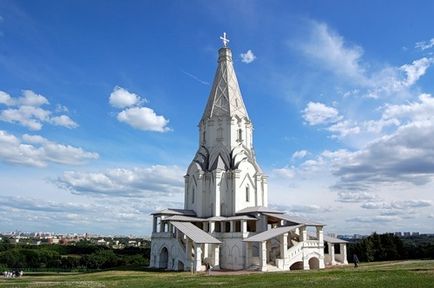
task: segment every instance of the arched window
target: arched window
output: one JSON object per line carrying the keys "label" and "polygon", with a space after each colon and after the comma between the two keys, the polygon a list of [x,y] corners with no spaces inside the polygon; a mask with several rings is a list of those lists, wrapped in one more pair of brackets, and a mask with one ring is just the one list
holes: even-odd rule
{"label": "arched window", "polygon": [[250,200],[250,195],[249,186],[246,186],[246,191],[245,189],[246,195],[246,202],[249,202]]}
{"label": "arched window", "polygon": [[193,186],[192,193],[192,203],[194,203],[195,199],[195,189]]}
{"label": "arched window", "polygon": [[241,141],[242,141],[242,129],[238,129],[238,140]]}

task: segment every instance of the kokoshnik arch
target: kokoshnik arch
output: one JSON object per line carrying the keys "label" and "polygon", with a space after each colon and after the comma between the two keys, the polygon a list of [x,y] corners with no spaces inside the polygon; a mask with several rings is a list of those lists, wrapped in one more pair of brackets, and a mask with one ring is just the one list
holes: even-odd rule
{"label": "kokoshnik arch", "polygon": [[225,32],[221,38],[224,46],[218,50],[218,66],[205,110],[199,124],[199,148],[185,175],[185,188],[184,209],[167,209],[153,213],[153,231],[151,241],[151,252],[150,267],[172,270],[185,270],[204,271],[207,263],[214,269],[240,270],[244,269],[266,271],[304,269],[321,269],[326,265],[347,264],[346,241],[323,235],[324,224],[286,214],[268,208],[268,191],[267,178],[256,161],[253,145],[253,126],[244,104],[233,65],[231,49],[227,47],[229,41]]}

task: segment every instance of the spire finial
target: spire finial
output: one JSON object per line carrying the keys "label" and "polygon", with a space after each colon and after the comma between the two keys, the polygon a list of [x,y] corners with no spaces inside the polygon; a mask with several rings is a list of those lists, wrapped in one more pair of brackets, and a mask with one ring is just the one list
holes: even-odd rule
{"label": "spire finial", "polygon": [[227,48],[227,45],[229,41],[230,40],[226,38],[226,32],[223,32],[223,36],[220,36],[220,38],[222,41],[225,48]]}

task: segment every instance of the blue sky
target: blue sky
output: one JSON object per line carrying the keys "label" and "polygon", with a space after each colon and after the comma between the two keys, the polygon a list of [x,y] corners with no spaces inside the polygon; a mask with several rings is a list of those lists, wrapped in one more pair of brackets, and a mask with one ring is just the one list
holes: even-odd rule
{"label": "blue sky", "polygon": [[159,208],[183,206],[183,176],[196,151],[198,143],[197,125],[203,112],[217,64],[217,50],[222,46],[218,36],[227,31],[234,57],[234,64],[246,106],[255,128],[254,141],[258,161],[269,176],[269,201],[271,207],[326,222],[328,232],[355,233],[406,231],[433,232],[434,121],[434,41],[432,12],[434,5],[431,1],[383,1],[218,1],[126,1],[0,1],[0,219],[0,231],[14,230],[149,235],[151,223],[150,212]]}

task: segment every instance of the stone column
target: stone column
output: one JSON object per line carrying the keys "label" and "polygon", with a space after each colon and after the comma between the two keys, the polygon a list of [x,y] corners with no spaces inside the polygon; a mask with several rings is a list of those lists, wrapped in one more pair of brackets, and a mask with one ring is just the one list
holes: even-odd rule
{"label": "stone column", "polygon": [[321,226],[316,226],[317,237],[319,244],[319,255],[320,253],[319,262],[319,268],[321,269],[325,268],[324,257],[324,246],[323,227]]}
{"label": "stone column", "polygon": [[303,256],[303,270],[310,270],[309,262],[308,259]]}
{"label": "stone column", "polygon": [[260,243],[259,252],[259,260],[260,270],[262,271],[266,271],[268,270],[267,263],[267,243],[268,242],[264,241]]}
{"label": "stone column", "polygon": [[185,244],[186,248],[185,255],[186,262],[184,266],[186,271],[190,270],[192,263],[191,242],[191,240],[187,237],[186,236]]}
{"label": "stone column", "polygon": [[203,194],[203,189],[202,185],[203,179],[203,172],[199,172],[198,175],[197,184],[195,194],[196,199],[194,201],[194,206],[198,208],[194,209],[196,210],[197,214],[198,217],[202,217],[204,212],[203,202],[202,198]]}
{"label": "stone column", "polygon": [[233,224],[235,224],[233,220],[231,220],[230,223],[230,231],[231,233],[235,232],[235,225]]}
{"label": "stone column", "polygon": [[153,216],[153,233],[156,233],[157,232],[157,228],[158,218],[157,216]]}
{"label": "stone column", "polygon": [[201,244],[197,243],[194,243],[194,249],[195,253],[194,262],[194,272],[198,272],[202,270],[202,253]]}
{"label": "stone column", "polygon": [[302,226],[304,227],[300,227],[300,232],[301,242],[303,242],[307,240],[307,233],[306,226]]}
{"label": "stone column", "polygon": [[280,253],[281,259],[285,259],[288,258],[288,251],[287,247],[288,233],[285,233],[280,236],[280,244],[281,242],[280,249]]}
{"label": "stone column", "polygon": [[251,250],[251,242],[245,242],[245,269],[248,269],[250,266]]}
{"label": "stone column", "polygon": [[[209,259],[209,245],[210,245],[212,244],[204,243],[203,246],[203,256],[204,260],[206,257],[208,262]],[[209,261],[208,263],[210,264]]]}
{"label": "stone column", "polygon": [[221,209],[221,201],[220,196],[221,198],[220,191],[221,173],[217,171],[214,171],[215,175],[216,182],[215,183],[215,205],[214,216],[220,216],[221,214],[220,207]]}
{"label": "stone column", "polygon": [[245,220],[241,220],[241,232],[244,233],[242,234],[247,233],[247,221]]}
{"label": "stone column", "polygon": [[209,232],[210,234],[215,232],[215,223],[214,221],[210,221],[209,224]]}
{"label": "stone column", "polygon": [[319,245],[322,246],[324,245],[323,240],[324,242],[323,237],[323,227],[321,226],[316,226],[317,236],[318,242],[319,240]]}
{"label": "stone column", "polygon": [[331,264],[330,262],[331,265],[336,265],[335,255],[334,244],[332,243],[327,244],[329,245],[329,252],[331,260]]}
{"label": "stone column", "polygon": [[165,232],[164,228],[164,224],[163,219],[164,218],[160,217],[160,232]]}
{"label": "stone column", "polygon": [[340,251],[343,258],[343,264],[348,264],[347,255],[346,243],[341,243],[340,246]]}
{"label": "stone column", "polygon": [[219,262],[219,254],[220,248],[219,244],[213,244],[214,246],[213,251],[214,249],[213,253],[214,259],[213,264],[213,268],[214,270],[218,270],[220,269]]}
{"label": "stone column", "polygon": [[255,206],[262,206],[263,201],[262,196],[263,192],[262,189],[261,180],[262,176],[258,174],[257,174],[255,178],[256,181],[255,182],[256,186],[252,188],[254,188],[254,194],[255,200],[254,198],[255,204]]}
{"label": "stone column", "polygon": [[184,178],[185,191],[184,196],[184,209],[189,209],[189,206],[191,202],[188,197],[189,196],[188,189],[189,176],[185,175]]}
{"label": "stone column", "polygon": [[267,182],[268,177],[264,175],[262,179],[263,187],[263,196],[262,198],[263,206],[267,207],[268,205],[268,186]]}

